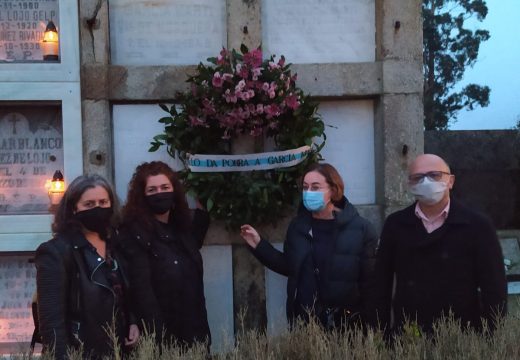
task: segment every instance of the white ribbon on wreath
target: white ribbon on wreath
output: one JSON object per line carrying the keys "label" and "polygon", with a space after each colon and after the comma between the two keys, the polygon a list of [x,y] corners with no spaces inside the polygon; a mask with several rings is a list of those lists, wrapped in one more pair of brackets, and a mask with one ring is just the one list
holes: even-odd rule
{"label": "white ribbon on wreath", "polygon": [[311,150],[311,146],[303,146],[298,148],[280,151],[249,154],[235,155],[216,155],[194,154],[188,154],[187,159],[187,165],[191,172],[233,172],[242,171],[265,170],[290,167],[297,165],[306,159]]}

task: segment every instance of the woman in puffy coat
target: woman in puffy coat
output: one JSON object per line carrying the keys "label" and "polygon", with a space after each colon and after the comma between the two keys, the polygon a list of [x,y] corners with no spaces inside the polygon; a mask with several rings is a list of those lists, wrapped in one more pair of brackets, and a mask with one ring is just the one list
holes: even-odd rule
{"label": "woman in puffy coat", "polygon": [[312,164],[304,175],[302,186],[303,207],[291,222],[288,229],[282,252],[277,250],[250,225],[242,225],[240,234],[250,247],[256,258],[269,269],[288,277],[286,311],[290,324],[298,317],[308,322],[308,314],[314,315],[325,328],[357,324],[364,319],[367,310],[366,303],[377,242],[377,236],[374,228],[368,221],[360,216],[355,208],[344,196],[344,186],[343,181],[335,168],[327,163]]}
{"label": "woman in puffy coat", "polygon": [[132,286],[132,300],[135,305],[136,314],[144,326],[155,333],[159,342],[163,339],[185,346],[191,346],[196,342],[205,342],[209,346],[211,341],[206,309],[203,282],[203,266],[200,249],[209,224],[208,213],[197,208],[192,216],[188,207],[185,195],[176,173],[165,163],[158,161],[139,164],[130,182],[126,204],[123,210],[123,225],[121,229],[127,258],[132,265],[130,275]]}
{"label": "woman in puffy coat", "polygon": [[37,270],[37,297],[40,332],[45,351],[53,351],[57,359],[67,359],[67,347],[83,347],[84,356],[96,359],[113,354],[112,341],[105,330],[112,326],[119,341],[120,348],[135,345],[140,334],[128,306],[128,284],[125,271],[125,264],[121,257],[115,235],[111,230],[111,223],[115,216],[115,200],[113,192],[107,181],[97,175],[77,177],[70,185],[59,205],[53,224],[54,238],[40,245],[36,251],[35,262]]}

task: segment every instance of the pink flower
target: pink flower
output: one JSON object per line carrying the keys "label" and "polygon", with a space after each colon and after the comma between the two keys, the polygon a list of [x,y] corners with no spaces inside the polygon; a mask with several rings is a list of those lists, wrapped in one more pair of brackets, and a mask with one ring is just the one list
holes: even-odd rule
{"label": "pink flower", "polygon": [[252,69],[252,79],[255,81],[257,81],[259,76],[262,74],[263,69],[261,67],[257,67]]}
{"label": "pink flower", "polygon": [[257,114],[262,114],[264,112],[264,108],[263,104],[257,104],[256,110]]}
{"label": "pink flower", "polygon": [[269,83],[265,82],[264,82],[262,86],[262,90],[264,90],[266,92],[270,91],[269,90]]}
{"label": "pink flower", "polygon": [[240,69],[240,71],[238,73],[239,76],[244,79],[247,79],[249,75],[248,67],[246,66],[242,66]]}
{"label": "pink flower", "polygon": [[296,110],[299,106],[300,104],[298,100],[298,96],[294,94],[291,93],[285,100],[287,107],[288,107],[293,110]]}
{"label": "pink flower", "polygon": [[229,53],[225,48],[223,48],[217,58],[217,64],[222,65],[226,64]]}
{"label": "pink flower", "polygon": [[236,92],[241,91],[245,88],[246,84],[246,83],[244,80],[240,80],[238,84],[235,86],[235,90]]}
{"label": "pink flower", "polygon": [[227,89],[223,95],[224,98],[227,103],[236,103],[237,101],[237,97],[235,94],[231,93],[230,89]]}
{"label": "pink flower", "polygon": [[222,87],[223,83],[223,80],[220,73],[219,72],[215,72],[213,77],[212,82],[213,86],[218,88]]}
{"label": "pink flower", "polygon": [[233,77],[233,74],[228,73],[224,73],[222,76],[223,81],[232,81]]}
{"label": "pink flower", "polygon": [[205,115],[212,115],[216,113],[215,108],[213,104],[209,99],[205,98],[204,98],[202,102],[203,108],[202,110]]}
{"label": "pink flower", "polygon": [[264,111],[267,119],[272,119],[270,118],[276,117],[280,115],[280,109],[277,104],[272,104],[264,107]]}
{"label": "pink flower", "polygon": [[249,65],[254,68],[255,68],[259,67],[262,63],[262,53],[260,49],[256,49],[251,51],[243,55],[244,63]]}
{"label": "pink flower", "polygon": [[285,63],[285,56],[284,58],[283,54],[278,62],[278,65],[281,67],[283,67]]}
{"label": "pink flower", "polygon": [[268,65],[271,70],[275,69],[279,69],[280,67],[279,65],[271,61],[270,63],[269,61],[269,65]]}
{"label": "pink flower", "polygon": [[196,116],[190,115],[189,117],[191,126],[195,127],[198,126],[202,126],[206,125],[204,120]]}

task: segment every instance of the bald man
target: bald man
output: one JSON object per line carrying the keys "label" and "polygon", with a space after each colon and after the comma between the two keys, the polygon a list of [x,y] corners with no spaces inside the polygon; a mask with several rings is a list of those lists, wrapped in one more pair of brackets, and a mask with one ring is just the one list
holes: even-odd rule
{"label": "bald man", "polygon": [[[375,268],[375,293],[373,299],[379,325],[390,330],[391,309],[393,308],[393,329],[399,329],[406,319],[416,322],[424,332],[431,332],[434,321],[451,310],[455,318],[461,321],[463,327],[470,326],[478,330],[482,327],[481,317],[488,321],[495,319],[495,314],[505,315],[507,294],[503,257],[494,227],[487,218],[450,197],[450,190],[454,187],[455,178],[446,162],[437,155],[425,154],[417,157],[410,165],[408,175],[408,188],[417,200],[413,205],[392,214],[386,219],[381,236]],[[392,298],[395,280],[395,294]]]}

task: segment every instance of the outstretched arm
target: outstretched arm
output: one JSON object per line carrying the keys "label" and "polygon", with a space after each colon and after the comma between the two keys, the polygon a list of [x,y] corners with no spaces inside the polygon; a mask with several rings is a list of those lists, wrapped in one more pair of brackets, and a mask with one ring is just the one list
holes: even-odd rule
{"label": "outstretched arm", "polygon": [[274,271],[282,275],[289,276],[289,271],[284,253],[275,248],[266,240],[261,238],[257,231],[251,226],[246,224],[241,227],[241,231],[240,233],[242,237],[250,247],[254,256],[265,266]]}

